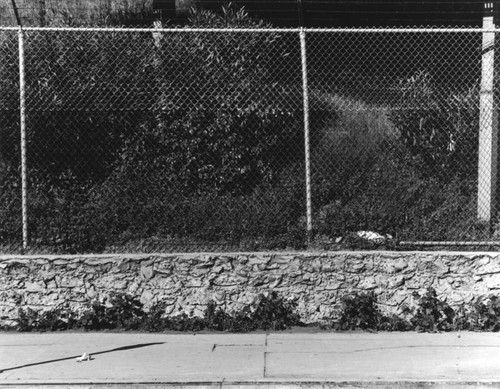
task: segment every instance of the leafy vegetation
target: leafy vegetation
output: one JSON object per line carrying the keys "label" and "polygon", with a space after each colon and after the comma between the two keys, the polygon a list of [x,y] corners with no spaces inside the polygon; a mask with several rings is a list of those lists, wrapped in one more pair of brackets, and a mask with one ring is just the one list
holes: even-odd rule
{"label": "leafy vegetation", "polygon": [[[78,253],[82,252],[300,249],[307,248],[305,197],[303,118],[298,41],[283,32],[212,33],[208,34],[176,33],[160,36],[151,33],[45,32],[26,32],[28,107],[32,107],[28,114],[29,233],[33,252]],[[477,159],[477,88],[466,86],[448,93],[427,72],[421,71],[403,79],[391,88],[401,95],[401,107],[374,110],[350,96],[341,97],[310,88],[312,194],[314,229],[313,243],[335,239],[360,230],[370,230],[402,240],[467,240],[491,238],[490,226],[475,220]],[[0,250],[9,251],[21,241],[18,113],[18,77],[15,33],[0,40],[0,86],[3,92],[0,98],[0,200]],[[270,26],[249,16],[244,10],[226,6],[219,12],[194,10],[188,22],[189,27],[254,29]],[[99,24],[126,24],[127,14],[111,17],[107,10]],[[363,243],[344,240],[346,248],[364,248]],[[316,244],[328,248],[340,247],[330,244]],[[74,25],[71,17],[61,24]],[[361,106],[356,110],[345,110],[351,105]]]}
{"label": "leafy vegetation", "polygon": [[378,328],[381,315],[376,305],[376,299],[372,292],[365,294],[361,294],[347,295],[343,297],[341,302],[342,306],[341,313],[339,320],[335,323],[334,328],[345,331],[359,329],[365,330]]}
{"label": "leafy vegetation", "polygon": [[[159,40],[150,34],[88,33],[61,34],[32,32],[26,39],[28,89],[32,91],[28,104],[45,108],[32,110],[29,116],[30,235],[34,248],[58,252],[97,252],[111,246],[121,246],[157,237],[166,245],[203,242],[234,245],[247,241],[279,246],[301,245],[294,240],[303,206],[297,201],[304,185],[286,180],[296,171],[297,160],[302,162],[302,150],[300,90],[291,84],[277,82],[275,61],[289,65],[286,40],[280,34],[174,34]],[[9,172],[19,165],[18,124],[11,116],[18,110],[13,97],[0,106],[0,114],[7,124],[0,129],[2,141],[0,160]],[[252,19],[242,10],[225,7],[222,14],[199,10],[190,19],[191,27],[266,27],[263,23]],[[0,64],[7,91],[17,90],[17,70],[9,57]],[[0,236],[11,240],[13,225],[3,224],[0,228]],[[7,199],[19,193],[6,183]],[[7,49],[12,42],[2,41]]]}
{"label": "leafy vegetation", "polygon": [[371,293],[354,293],[346,295],[342,299],[339,317],[332,322],[331,328],[338,330],[354,330],[358,329],[372,331],[407,331],[430,332],[457,331],[500,331],[500,299],[494,295],[477,297],[471,304],[465,304],[455,310],[446,303],[438,298],[436,291],[432,288],[428,288],[423,295],[413,294],[415,305],[414,309],[410,309],[410,318],[382,314],[378,308],[375,296]]}
{"label": "leafy vegetation", "polygon": [[199,331],[205,329],[219,331],[244,332],[259,330],[284,330],[293,326],[302,325],[294,303],[287,301],[273,291],[270,295],[259,295],[254,304],[245,307],[231,314],[218,307],[213,301],[209,301],[203,317],[189,316],[184,313],[180,315],[169,317],[165,315],[166,303],[161,301],[152,306],[149,310],[144,311],[142,303],[130,295],[119,293],[112,294],[109,299],[92,301],[83,313],[77,314],[68,309],[61,308],[40,313],[29,308],[19,310],[16,329],[21,332],[40,331],[55,331],[73,329],[98,330],[114,329],[125,330],[139,330],[152,332],[169,331]]}
{"label": "leafy vegetation", "polygon": [[408,321],[395,315],[385,315],[379,310],[376,297],[373,293],[361,293],[356,292],[343,296],[341,300],[341,307],[338,317],[331,323],[330,327],[339,331],[357,330],[374,331],[409,331],[415,328]]}
{"label": "leafy vegetation", "polygon": [[445,302],[438,299],[436,291],[432,288],[428,288],[425,294],[422,297],[415,293],[418,303],[418,310],[412,319],[412,323],[416,330],[422,332],[433,332],[448,331],[453,329],[454,318],[455,314],[454,310]]}
{"label": "leafy vegetation", "polygon": [[489,331],[496,332],[500,331],[500,301],[499,296],[493,295],[487,296],[480,296],[473,300],[471,304],[468,306],[463,307],[456,312],[455,319],[455,326],[461,329],[471,331]]}
{"label": "leafy vegetation", "polygon": [[[438,109],[418,111],[419,101],[414,102],[417,108],[371,111],[366,106],[357,111],[344,112],[325,125],[320,132],[318,144],[313,148],[312,165],[315,173],[313,177],[314,221],[318,236],[333,237],[348,237],[350,232],[368,230],[390,235],[399,240],[413,240],[417,238],[424,240],[470,240],[487,238],[490,233],[488,226],[477,221],[475,215],[477,184],[474,178],[477,173],[477,153],[474,145],[477,140],[472,125],[475,110],[472,95],[457,109],[450,105]],[[440,145],[434,142],[435,138],[422,134],[423,139],[418,138],[418,125],[420,114],[433,116],[435,131],[443,126],[451,128],[462,118],[463,124],[455,132],[453,150],[448,150],[449,143]],[[419,95],[421,87],[418,82],[408,81],[409,86],[400,87],[409,95],[411,89],[418,89],[414,94]],[[338,105],[350,102],[330,103],[331,111],[339,111]],[[426,79],[426,86],[433,81]],[[332,98],[323,96],[327,101]]]}
{"label": "leafy vegetation", "polygon": [[75,315],[71,310],[63,309],[56,309],[40,313],[27,307],[25,310],[19,309],[16,329],[21,332],[44,331],[58,331],[72,329],[77,325],[78,321]]}
{"label": "leafy vegetation", "polygon": [[[89,302],[87,309],[77,314],[67,307],[63,307],[41,313],[28,308],[19,310],[16,328],[20,332],[39,331],[57,331],[73,329],[94,330],[130,330],[154,332],[171,331],[200,331],[204,330],[238,332],[246,332],[258,330],[279,331],[304,325],[297,311],[297,303],[285,299],[275,292],[259,295],[253,303],[236,311],[228,312],[220,307],[213,301],[209,301],[202,317],[188,315],[184,313],[173,316],[166,315],[167,305],[165,301],[159,301],[148,310],[144,310],[142,303],[130,295],[118,293],[113,294],[107,299],[103,301],[98,300]],[[500,331],[500,299],[497,295],[480,296],[471,302],[454,310],[445,302],[439,299],[434,289],[430,288],[421,295],[415,292],[413,296],[415,304],[403,317],[392,314],[388,315],[381,312],[375,294],[353,292],[342,297],[340,309],[334,313],[332,321],[321,326],[338,331],[362,330],[367,331],[408,331],[431,332],[456,331]]]}
{"label": "leafy vegetation", "polygon": [[108,301],[101,302],[97,301],[93,302],[89,310],[85,312],[81,318],[81,326],[86,329],[92,330],[123,328],[134,330],[139,329],[142,323],[145,314],[143,310],[143,304],[139,301],[131,296],[126,294],[112,294]]}
{"label": "leafy vegetation", "polygon": [[403,144],[418,161],[424,174],[438,177],[445,181],[456,177],[474,177],[470,173],[477,171],[477,161],[479,109],[478,102],[479,90],[475,87],[451,93],[448,88],[440,88],[428,72],[420,71],[411,77],[400,81],[399,88],[402,93],[401,108],[390,112],[390,120],[400,132]]}

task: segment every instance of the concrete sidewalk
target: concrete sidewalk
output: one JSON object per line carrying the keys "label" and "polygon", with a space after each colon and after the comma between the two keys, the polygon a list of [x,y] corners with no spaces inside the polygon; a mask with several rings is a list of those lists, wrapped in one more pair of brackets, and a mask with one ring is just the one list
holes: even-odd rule
{"label": "concrete sidewalk", "polygon": [[[500,387],[500,333],[454,333],[432,334],[406,333],[328,333],[216,334],[148,334],[126,333],[62,333],[42,334],[0,333],[0,388],[10,387],[96,387],[103,388],[132,387],[136,388],[163,387],[232,387],[237,388],[326,387],[452,387],[457,388]],[[77,363],[76,358],[85,352],[91,354],[93,359]]]}

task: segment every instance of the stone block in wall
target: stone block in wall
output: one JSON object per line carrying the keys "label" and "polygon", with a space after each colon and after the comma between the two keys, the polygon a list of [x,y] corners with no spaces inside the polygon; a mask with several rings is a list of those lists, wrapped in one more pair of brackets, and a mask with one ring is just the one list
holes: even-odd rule
{"label": "stone block in wall", "polygon": [[397,275],[388,278],[388,288],[391,289],[396,289],[401,287],[404,285],[406,278],[404,275]]}
{"label": "stone block in wall", "polygon": [[60,259],[56,259],[52,261],[51,262],[52,266],[61,268],[65,268],[67,266],[68,262],[68,260],[67,259],[59,258]]}
{"label": "stone block in wall", "polygon": [[322,271],[322,263],[320,258],[316,257],[313,258],[304,260],[302,267],[303,272],[316,274],[320,274]]}
{"label": "stone block in wall", "polygon": [[323,263],[322,266],[322,273],[338,273],[342,272],[343,267],[344,263],[343,259],[338,257],[332,258],[327,258],[322,256]]}
{"label": "stone block in wall", "polygon": [[473,299],[473,293],[469,291],[453,291],[445,297],[447,303],[453,306],[459,306],[461,305],[470,303]]}
{"label": "stone block in wall", "polygon": [[490,290],[496,290],[500,289],[500,273],[490,274],[486,274],[482,275],[484,285]]}
{"label": "stone block in wall", "polygon": [[262,287],[269,284],[269,280],[268,275],[264,274],[258,274],[248,279],[248,283],[247,285],[251,287]]}
{"label": "stone block in wall", "polygon": [[98,296],[98,294],[93,284],[88,284],[85,289],[86,291],[86,295],[89,300],[93,300],[97,298]]}
{"label": "stone block in wall", "polygon": [[157,277],[145,283],[150,287],[174,293],[180,291],[183,287],[183,283],[172,277],[164,278],[166,277]]}
{"label": "stone block in wall", "polygon": [[237,310],[242,309],[248,306],[249,306],[253,305],[256,299],[256,295],[247,291],[245,291],[237,296],[236,302],[238,307]]}
{"label": "stone block in wall", "polygon": [[128,260],[124,259],[118,263],[117,268],[120,272],[125,272],[125,273],[129,271],[131,267],[130,263]]}
{"label": "stone block in wall", "polygon": [[405,287],[408,289],[417,290],[422,289],[426,289],[435,285],[436,277],[435,277],[430,274],[416,274],[411,278],[406,280],[405,283]]}
{"label": "stone block in wall", "polygon": [[92,276],[92,275],[100,273],[100,269],[94,266],[87,266],[85,265],[83,269],[84,274],[85,274],[88,276]]}
{"label": "stone block in wall", "polygon": [[241,264],[237,264],[234,270],[234,274],[239,275],[237,276],[243,277],[248,279],[252,272],[251,268]]}
{"label": "stone block in wall", "polygon": [[394,307],[409,306],[413,305],[413,299],[411,291],[406,290],[402,289],[400,289],[393,292],[391,296],[390,292],[389,291],[389,295],[385,303],[385,305],[394,306]]}
{"label": "stone block in wall", "polygon": [[155,302],[157,302],[156,294],[149,290],[144,290],[141,295],[140,298],[141,303],[143,303],[146,309],[152,306]]}
{"label": "stone block in wall", "polygon": [[364,290],[371,290],[375,289],[378,285],[377,281],[374,276],[373,278],[372,276],[361,279],[361,280],[358,284],[358,288]]}
{"label": "stone block in wall", "polygon": [[455,289],[452,284],[447,280],[449,279],[438,279],[434,285],[432,286],[435,290],[437,295],[442,297],[443,298],[444,298],[452,293]]}
{"label": "stone block in wall", "polygon": [[449,273],[453,275],[466,275],[466,276],[470,274],[474,271],[471,265],[474,263],[471,258],[459,255],[454,257],[448,258],[447,262],[450,267]]}
{"label": "stone block in wall", "polygon": [[393,291],[381,290],[377,293],[377,302],[380,306],[381,305],[393,306],[398,305],[390,299],[393,295]]}
{"label": "stone block in wall", "polygon": [[481,268],[487,265],[491,262],[491,257],[488,255],[484,255],[480,256],[475,256],[472,260],[472,261],[477,267]]}
{"label": "stone block in wall", "polygon": [[226,263],[224,264],[218,264],[212,267],[211,272],[216,274],[220,274],[223,272],[232,270],[230,265]]}
{"label": "stone block in wall", "polygon": [[85,289],[80,290],[76,289],[67,289],[65,293],[64,300],[74,302],[85,303],[89,302],[89,297],[88,299],[87,293]]}
{"label": "stone block in wall", "polygon": [[143,264],[140,269],[140,274],[143,279],[147,281],[154,277],[154,270],[152,265],[144,266]]}
{"label": "stone block in wall", "polygon": [[92,278],[92,282],[96,289],[109,290],[113,290],[114,288],[115,283],[117,280],[117,276],[115,275],[102,275],[102,274]]}
{"label": "stone block in wall", "polygon": [[129,283],[130,282],[123,278],[118,278],[113,285],[113,289],[119,291],[125,291],[127,288]]}
{"label": "stone block in wall", "polygon": [[26,281],[24,285],[24,289],[26,292],[35,293],[44,293],[46,289],[45,285],[43,282],[37,281],[39,282]]}
{"label": "stone block in wall", "polygon": [[81,261],[71,261],[66,264],[66,268],[72,270],[76,270],[81,269],[80,262]]}
{"label": "stone block in wall", "polygon": [[213,285],[220,286],[226,286],[242,285],[246,283],[247,283],[247,279],[243,277],[238,276],[229,274],[230,273],[223,273],[214,278],[211,282]]}
{"label": "stone block in wall", "polygon": [[186,281],[186,282],[184,286],[187,288],[199,288],[206,284],[205,283],[202,277],[196,277],[198,278],[192,277]]}
{"label": "stone block in wall", "polygon": [[482,276],[483,275],[496,274],[500,273],[500,261],[497,261],[493,262],[489,261],[488,263],[482,266],[478,266],[476,270],[475,274]]}
{"label": "stone block in wall", "polygon": [[191,273],[192,276],[197,277],[202,277],[212,272],[210,267],[201,266],[203,267],[196,267],[192,268]]}
{"label": "stone block in wall", "polygon": [[288,285],[291,287],[296,288],[302,286],[304,286],[303,278],[302,274],[294,274],[293,277],[290,274],[291,279],[289,279]]}
{"label": "stone block in wall", "polygon": [[177,275],[179,275],[184,276],[189,274],[191,270],[191,265],[185,261],[180,261],[175,263],[173,268],[172,271],[174,273]]}
{"label": "stone block in wall", "polygon": [[290,259],[291,259],[289,255],[276,254],[271,256],[270,263],[280,265],[281,267],[285,266],[290,263]]}
{"label": "stone block in wall", "polygon": [[22,305],[19,307],[30,306],[43,307],[47,306],[51,306],[55,305],[55,301],[59,300],[59,298],[62,303],[64,301],[64,297],[60,295],[55,295],[53,294],[49,295],[33,293],[26,293],[24,296]]}
{"label": "stone block in wall", "polygon": [[381,257],[379,260],[378,270],[388,274],[392,274],[399,273],[403,271],[408,268],[408,261],[403,260],[399,258],[391,258]]}
{"label": "stone block in wall", "polygon": [[476,281],[471,289],[473,290],[474,294],[478,296],[491,294],[493,290],[489,288],[487,284],[485,283],[483,278],[481,278],[481,280]]}
{"label": "stone block in wall", "polygon": [[153,269],[155,273],[156,274],[160,274],[164,276],[172,275],[174,271],[174,266],[172,262],[173,258],[167,258],[163,259],[161,258],[159,259],[153,263]]}
{"label": "stone block in wall", "polygon": [[358,274],[363,272],[366,270],[366,266],[363,260],[356,259],[358,260],[353,260],[347,261],[344,265],[344,272]]}
{"label": "stone block in wall", "polygon": [[99,267],[103,265],[110,264],[115,264],[121,260],[115,257],[89,257],[84,260],[84,264],[90,267]]}
{"label": "stone block in wall", "polygon": [[264,267],[268,265],[268,264],[271,260],[271,255],[265,255],[261,256],[251,255],[248,259],[248,265],[254,267],[254,266],[263,265]]}
{"label": "stone block in wall", "polygon": [[281,286],[283,279],[283,275],[279,274],[274,274],[270,277],[270,281],[269,288],[273,290],[274,290],[280,286]]}
{"label": "stone block in wall", "polygon": [[302,274],[302,282],[306,284],[307,285],[316,285],[321,278],[320,274],[316,273],[306,272]]}
{"label": "stone block in wall", "polygon": [[337,290],[341,289],[344,287],[344,283],[341,281],[334,279],[330,280],[328,280],[323,282],[320,290],[327,290],[325,291]]}
{"label": "stone block in wall", "polygon": [[30,266],[28,261],[24,259],[12,259],[6,261],[2,263],[3,268],[1,269],[3,274],[9,275],[13,275],[17,277],[25,277],[29,275],[32,266]]}
{"label": "stone block in wall", "polygon": [[84,281],[82,277],[75,276],[71,276],[67,277],[68,276],[63,276],[58,283],[58,286],[62,288],[72,288],[84,286]]}
{"label": "stone block in wall", "polygon": [[431,257],[419,262],[418,265],[418,271],[425,274],[430,274],[436,276],[442,276],[448,274],[450,270],[450,266],[444,261],[439,257],[435,258]]}

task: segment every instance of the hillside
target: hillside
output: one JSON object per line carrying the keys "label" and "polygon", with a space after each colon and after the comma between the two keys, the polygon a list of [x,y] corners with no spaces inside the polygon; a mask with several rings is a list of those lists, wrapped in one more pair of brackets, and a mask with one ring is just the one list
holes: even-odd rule
{"label": "hillside", "polygon": [[[303,8],[304,22],[307,27],[338,27],[409,26],[481,26],[483,2],[476,0],[448,0],[432,1],[410,0],[302,0]],[[135,14],[142,12],[146,9],[150,10],[153,5],[158,9],[163,9],[164,19],[175,20],[174,3],[179,7],[187,7],[192,2],[207,9],[220,10],[224,0],[16,0],[24,25],[39,25],[41,20],[51,20],[68,17],[76,21],[95,20],[97,16],[107,15],[111,11],[116,11]],[[299,25],[297,0],[233,0],[232,3],[237,6],[245,6],[251,15],[269,21],[278,26],[294,27]],[[10,0],[0,0],[0,25],[15,25],[15,20]],[[40,4],[45,4],[45,15],[41,9]]]}
{"label": "hillside", "polygon": [[[121,12],[140,12],[152,6],[152,0],[16,0],[16,1],[23,24],[30,25],[40,25],[40,20],[57,20],[69,18],[73,20],[91,20],[103,14],[116,11]],[[12,9],[11,0],[0,0],[0,25],[16,25],[14,13]],[[41,5],[45,4],[45,14]]]}
{"label": "hillside", "polygon": [[[301,0],[303,11],[304,22],[306,27],[358,27],[417,26],[479,26],[482,18],[483,1],[474,0],[439,0],[433,1],[407,0]],[[233,0],[232,3],[238,6],[243,5],[249,10],[251,14],[277,25],[288,26],[297,26],[299,22],[297,0]],[[217,0],[197,0],[204,8],[217,9],[225,1]],[[154,3],[161,3],[169,0],[154,0]]]}

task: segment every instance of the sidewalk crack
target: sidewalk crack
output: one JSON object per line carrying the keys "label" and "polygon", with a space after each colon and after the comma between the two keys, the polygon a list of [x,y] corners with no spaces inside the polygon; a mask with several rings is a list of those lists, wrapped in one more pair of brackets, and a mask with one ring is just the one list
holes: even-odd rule
{"label": "sidewalk crack", "polygon": [[264,363],[263,374],[263,378],[267,378],[267,354],[268,354],[265,350],[264,355]]}
{"label": "sidewalk crack", "polygon": [[263,378],[266,378],[267,372],[267,355],[268,339],[269,333],[266,333],[265,336],[265,342],[264,359],[263,376]]}

